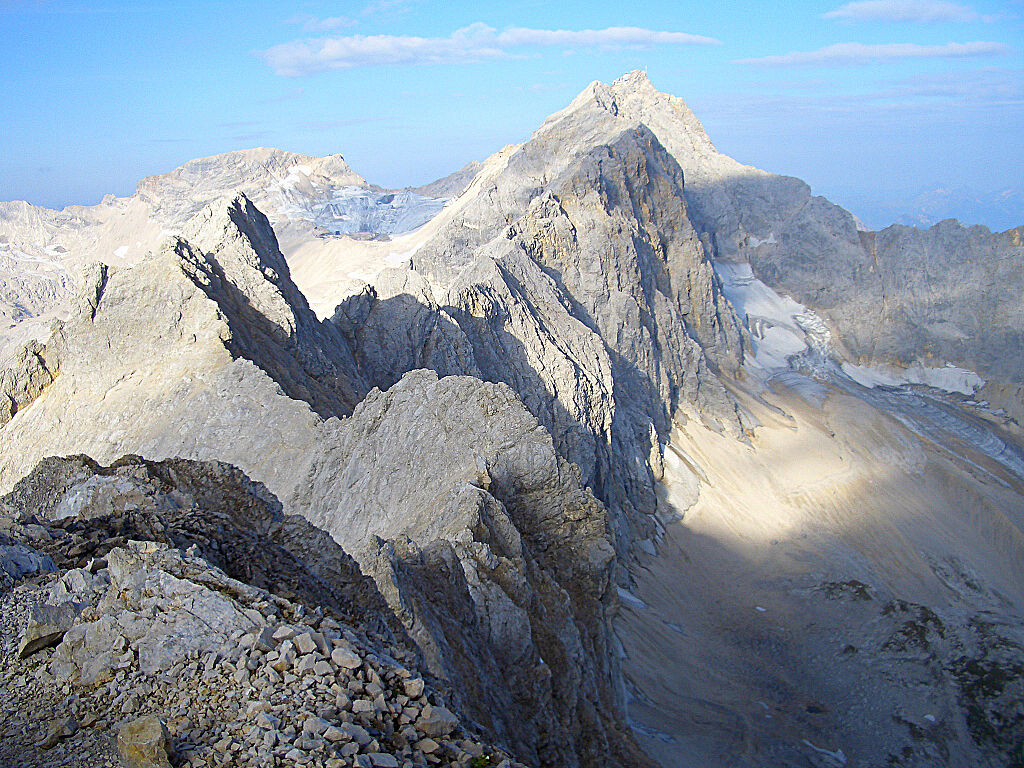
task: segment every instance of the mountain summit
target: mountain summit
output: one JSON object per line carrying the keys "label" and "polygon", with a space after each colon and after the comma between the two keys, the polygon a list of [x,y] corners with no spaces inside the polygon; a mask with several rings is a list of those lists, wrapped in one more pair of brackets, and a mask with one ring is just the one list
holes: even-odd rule
{"label": "mountain summit", "polygon": [[[105,725],[137,711],[194,766],[231,754],[252,764],[471,765],[660,766],[1004,765],[1015,761],[1024,740],[1024,511],[1023,235],[945,222],[926,230],[895,226],[872,233],[798,180],[747,167],[717,152],[694,113],[635,71],[609,85],[594,82],[529,138],[420,191],[372,188],[343,162],[262,149],[207,158],[143,182],[133,197],[60,213],[12,203],[0,208],[8,354],[0,383],[0,595],[5,615],[35,617],[22,627],[0,621],[5,681],[41,696],[65,696],[76,716],[102,710]],[[170,671],[226,686],[174,704],[116,689],[122,679],[155,691]],[[85,739],[75,722],[20,748]],[[213,631],[201,632],[185,607],[197,604]]]}

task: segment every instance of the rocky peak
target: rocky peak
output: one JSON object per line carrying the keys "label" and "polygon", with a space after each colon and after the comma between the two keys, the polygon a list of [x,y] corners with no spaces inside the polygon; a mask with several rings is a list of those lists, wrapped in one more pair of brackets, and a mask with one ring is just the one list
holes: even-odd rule
{"label": "rocky peak", "polygon": [[[672,153],[685,146],[688,153],[705,158],[719,155],[699,119],[681,98],[660,92],[653,85],[644,71],[636,70],[623,75],[610,84],[594,81],[585,88],[566,109],[549,118],[549,122],[574,114],[592,111],[595,107],[620,120],[648,125]],[[682,167],[687,170],[684,158],[676,156]]]}
{"label": "rocky peak", "polygon": [[196,190],[241,191],[251,195],[255,191],[291,174],[330,178],[331,183],[365,186],[367,181],[352,170],[340,154],[319,158],[271,148],[253,148],[194,159],[168,173],[146,177],[138,184],[137,191],[140,196],[153,200],[184,194],[194,198]]}
{"label": "rocky peak", "polygon": [[298,314],[308,309],[308,304],[291,279],[287,262],[279,250],[276,237],[268,220],[243,193],[217,204],[210,206],[192,220],[179,239],[186,241],[213,257],[226,278],[242,292],[253,307],[290,336],[295,332]]}
{"label": "rocky peak", "polygon": [[217,303],[231,330],[229,347],[234,355],[249,359],[276,379],[286,391],[310,403],[321,416],[348,414],[363,388],[356,381],[354,361],[348,346],[333,326],[320,322],[293,281],[271,225],[261,211],[243,194],[209,206],[186,227],[184,236],[173,240],[173,247],[190,279]]}

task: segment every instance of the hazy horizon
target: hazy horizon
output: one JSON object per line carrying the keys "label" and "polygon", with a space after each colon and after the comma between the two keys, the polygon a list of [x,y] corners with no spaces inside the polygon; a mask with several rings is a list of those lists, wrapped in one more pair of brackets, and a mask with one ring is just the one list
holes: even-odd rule
{"label": "hazy horizon", "polygon": [[744,163],[804,179],[815,191],[850,209],[872,227],[928,215],[916,207],[921,199],[956,208],[956,195],[938,203],[933,192],[954,189],[964,203],[963,221],[1000,229],[1024,223],[1013,218],[1024,178],[1024,4],[1018,1],[961,3],[938,0],[870,0],[724,8],[656,2],[626,13],[609,3],[534,4],[506,9],[400,0],[353,3],[308,2],[288,9],[258,3],[243,14],[227,3],[125,3],[106,0],[5,0],[0,4],[2,81],[8,94],[0,167],[0,197],[52,207],[97,203],[105,194],[128,195],[143,176],[168,172],[193,158],[263,145],[312,155],[341,154],[371,183],[394,188],[424,184],[529,136],[547,115],[562,108],[592,80],[610,81],[632,69],[645,69],[657,89],[683,97],[700,118],[718,149]]}

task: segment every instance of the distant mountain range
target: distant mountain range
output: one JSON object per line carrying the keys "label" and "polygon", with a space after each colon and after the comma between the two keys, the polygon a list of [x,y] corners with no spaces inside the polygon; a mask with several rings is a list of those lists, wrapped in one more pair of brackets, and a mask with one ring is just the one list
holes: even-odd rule
{"label": "distant mountain range", "polygon": [[870,229],[882,229],[894,223],[926,228],[946,219],[955,218],[962,223],[981,224],[997,232],[1020,226],[1024,221],[1024,188],[1010,188],[992,191],[980,191],[957,187],[890,193],[886,198],[865,194],[860,191],[831,186],[825,193],[829,198],[838,202],[852,212]]}
{"label": "distant mountain range", "polygon": [[[56,765],[72,752],[112,764],[115,758],[84,741],[133,713],[167,717],[166,735],[190,764],[519,768],[482,744],[495,744],[523,765],[568,768],[989,767],[1024,765],[1024,216],[1002,232],[975,225],[969,209],[924,229],[889,222],[875,232],[799,180],[743,165],[718,151],[693,111],[638,72],[588,87],[523,142],[420,189],[384,190],[369,184],[338,155],[320,158],[261,148],[200,159],[141,183],[133,196],[58,211],[0,202],[0,495],[0,678],[0,765],[30,731],[6,728],[30,682],[62,692],[73,711],[103,709],[47,759],[28,751],[16,765]],[[15,659],[8,597],[45,604],[20,647],[60,644],[28,662]],[[219,689],[197,689],[155,705],[167,682],[194,676]],[[21,578],[44,564],[66,570],[51,587]]]}

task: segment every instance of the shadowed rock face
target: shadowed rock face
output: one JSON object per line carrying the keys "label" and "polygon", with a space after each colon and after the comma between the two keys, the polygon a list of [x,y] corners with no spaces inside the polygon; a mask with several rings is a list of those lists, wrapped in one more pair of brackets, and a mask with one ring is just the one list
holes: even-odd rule
{"label": "shadowed rock face", "polygon": [[446,677],[474,718],[541,764],[633,764],[644,760],[631,744],[619,719],[619,676],[607,616],[616,599],[610,585],[615,558],[607,511],[580,482],[579,469],[558,456],[551,437],[507,386],[456,375],[440,379],[430,371],[412,371],[386,392],[372,391],[348,420],[325,424],[322,455],[316,459],[295,504],[308,519],[354,547],[366,540],[370,545],[353,551],[365,571],[373,575],[390,606],[402,618],[435,674]]}
{"label": "shadowed rock face", "polygon": [[888,362],[905,365],[917,361],[941,367],[946,362],[976,371],[991,383],[982,394],[1021,420],[1024,416],[1021,383],[1024,376],[1019,350],[1024,346],[1024,317],[1019,298],[1024,292],[1024,235],[1020,227],[1000,233],[947,220],[925,230],[895,225],[879,232],[864,232],[849,212],[813,194],[805,182],[742,165],[718,152],[694,115],[680,98],[657,92],[643,73],[634,72],[609,85],[594,83],[569,109],[593,101],[624,120],[641,122],[650,129],[682,169],[690,218],[714,258],[749,262],[758,279],[821,313],[833,324],[834,338],[855,362]]}
{"label": "shadowed rock face", "polygon": [[84,456],[44,459],[1,500],[3,515],[11,519],[34,517],[66,532],[68,539],[45,539],[40,545],[62,569],[85,567],[92,558],[104,558],[109,550],[129,540],[154,541],[184,550],[196,545],[205,559],[235,579],[307,605],[311,611],[318,606],[352,620],[387,626],[383,619],[388,610],[372,583],[360,573],[357,565],[331,537],[299,516],[284,514],[280,503],[262,484],[252,481],[236,468],[220,462],[200,462],[178,459],[156,462],[129,455],[105,467]]}
{"label": "shadowed rock face", "polygon": [[[550,437],[509,388],[466,377],[439,378],[429,371],[410,372],[386,393],[372,390],[349,417],[341,419],[364,385],[339,330],[316,319],[295,287],[265,219],[244,197],[203,213],[161,253],[135,268],[98,268],[52,343],[58,375],[20,408],[2,430],[4,483],[16,481],[37,457],[82,450],[104,462],[132,452],[152,460],[170,457],[231,461],[281,499],[284,511],[311,520],[359,559],[423,654],[432,673],[449,685],[461,709],[530,760],[570,765],[644,763],[621,721],[618,668],[612,653],[607,612],[616,599],[609,585],[614,562],[614,540],[604,506],[582,487],[578,469],[558,456]],[[424,569],[422,553],[442,552],[448,575],[438,580],[432,553]]]}
{"label": "shadowed rock face", "polygon": [[[190,212],[182,231],[143,262],[90,268],[70,314],[46,345],[31,345],[0,378],[0,488],[15,490],[10,502],[61,517],[62,503],[78,516],[66,525],[88,542],[107,525],[177,546],[218,539],[204,515],[239,539],[215,548],[218,566],[260,583],[280,570],[294,599],[328,605],[352,591],[415,649],[463,714],[537,765],[647,765],[625,724],[621,654],[609,624],[621,593],[632,608],[645,604],[627,591],[677,515],[709,494],[711,472],[664,448],[675,428],[688,424],[704,445],[728,440],[715,469],[729,474],[733,451],[754,450],[755,426],[791,418],[764,400],[744,365],[752,333],[723,293],[714,262],[748,261],[758,277],[823,313],[831,324],[838,357],[958,361],[992,377],[993,403],[1020,398],[1019,359],[1003,360],[1020,338],[1020,232],[998,235],[945,223],[925,233],[903,228],[865,234],[848,213],[811,194],[804,183],[744,167],[717,153],[690,110],[634,73],[609,86],[593,84],[522,146],[506,150],[451,183],[466,190],[424,230],[405,266],[386,270],[321,323],[295,284],[268,219],[243,195]],[[975,694],[988,684],[991,667],[971,665],[989,651],[963,633],[935,642],[925,605],[893,594],[893,611],[883,617],[886,637],[924,632],[944,675],[954,668]],[[671,644],[660,621],[631,638],[651,658],[694,659],[698,646]],[[139,192],[176,206],[190,183],[220,166],[201,163]],[[995,695],[970,698],[984,727],[1017,689],[1005,684]],[[676,513],[658,500],[667,461],[676,461]],[[651,588],[671,604],[688,579],[668,578]],[[129,453],[140,455],[107,468],[81,460],[39,460],[72,452],[110,463]],[[708,578],[709,591],[686,604],[695,612],[728,590]],[[757,633],[730,634],[733,651],[749,655]],[[941,257],[946,251],[959,296],[945,288]],[[258,536],[275,544],[250,560],[246,548]],[[975,301],[984,278],[1001,281],[999,289]],[[711,617],[693,622],[700,631],[723,631]],[[1017,669],[1000,655],[997,670]]]}
{"label": "shadowed rock face", "polygon": [[531,141],[513,153],[497,176],[478,180],[462,201],[460,212],[414,255],[410,270],[386,270],[368,290],[341,303],[332,320],[349,339],[364,379],[387,388],[407,369],[426,366],[444,375],[465,374],[507,383],[551,433],[561,455],[581,467],[583,482],[611,507],[621,545],[649,536],[660,453],[672,414],[679,409],[719,422],[738,435],[742,419],[715,372],[737,373],[743,356],[743,330],[724,298],[700,240],[688,220],[680,168],[645,127],[627,128],[596,106],[541,128]]}

